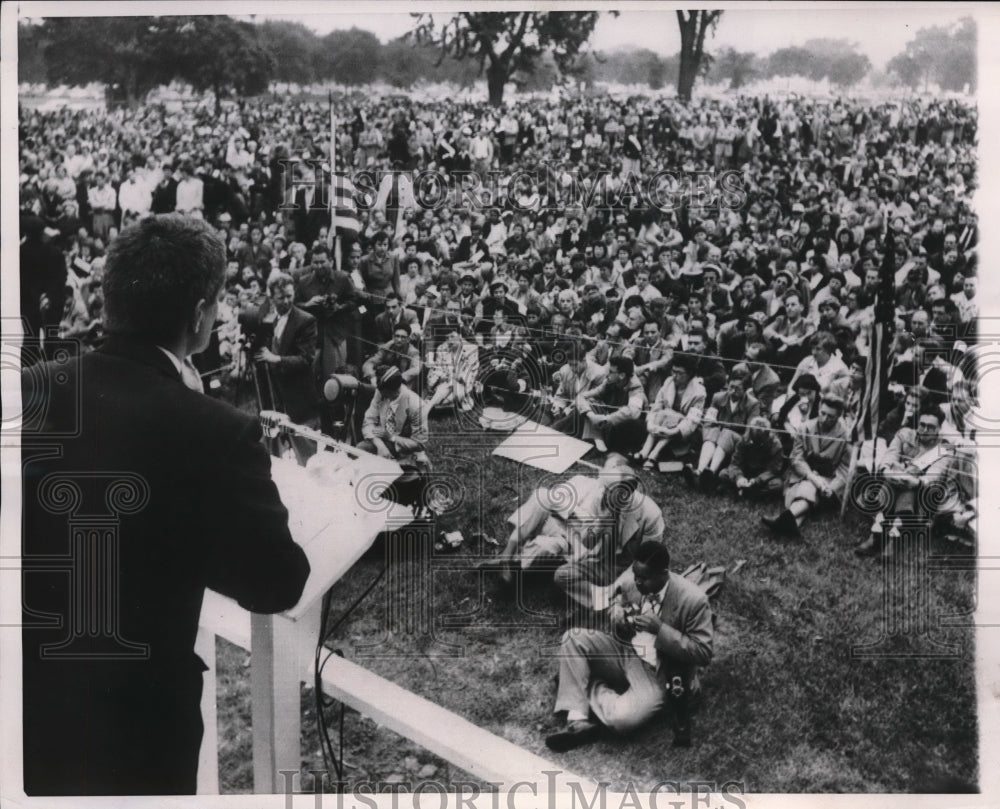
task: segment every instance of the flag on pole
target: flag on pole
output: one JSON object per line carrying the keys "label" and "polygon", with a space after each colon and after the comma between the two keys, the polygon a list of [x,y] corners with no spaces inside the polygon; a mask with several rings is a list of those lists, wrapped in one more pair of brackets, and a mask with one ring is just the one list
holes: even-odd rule
{"label": "flag on pole", "polygon": [[354,199],[356,189],[353,183],[346,175],[342,176],[337,170],[336,159],[336,116],[334,110],[331,91],[328,96],[330,116],[330,167],[331,189],[330,201],[331,213],[331,235],[336,233],[338,229],[355,233],[360,231],[361,227],[357,215],[357,209]]}
{"label": "flag on pole", "polygon": [[361,226],[357,214],[357,208],[354,197],[356,189],[349,177],[334,173],[331,179],[331,186],[332,224],[335,229],[345,230],[355,233],[361,230]]}
{"label": "flag on pole", "polygon": [[893,259],[895,252],[895,235],[890,227],[886,235],[882,265],[880,269],[880,281],[874,306],[874,322],[870,325],[869,356],[866,366],[865,390],[852,432],[853,439],[875,440],[878,426],[889,408],[888,383],[888,364],[887,359],[894,335],[895,311],[895,295]]}

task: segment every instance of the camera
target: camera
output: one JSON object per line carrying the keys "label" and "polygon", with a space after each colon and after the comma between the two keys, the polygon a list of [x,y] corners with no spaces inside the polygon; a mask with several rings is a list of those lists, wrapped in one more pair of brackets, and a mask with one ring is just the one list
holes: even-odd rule
{"label": "camera", "polygon": [[243,333],[243,345],[244,349],[254,354],[266,347],[270,347],[274,334],[275,320],[262,316],[261,311],[256,309],[241,309],[238,315],[238,321]]}

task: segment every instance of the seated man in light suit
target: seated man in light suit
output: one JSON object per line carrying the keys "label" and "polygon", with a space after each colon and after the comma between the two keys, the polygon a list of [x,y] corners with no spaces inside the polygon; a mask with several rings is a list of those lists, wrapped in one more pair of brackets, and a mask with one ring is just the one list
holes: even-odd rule
{"label": "seated man in light suit", "polygon": [[365,414],[362,429],[363,440],[357,444],[359,449],[397,460],[401,466],[425,470],[430,466],[425,450],[429,435],[426,408],[418,395],[404,385],[400,371],[394,366],[390,366],[382,372],[374,397]]}
{"label": "seated man in light suit", "polygon": [[513,528],[506,546],[497,559],[503,581],[512,582],[515,561],[525,570],[554,559],[563,562],[555,571],[554,581],[577,605],[593,608],[595,589],[613,582],[631,562],[634,550],[642,541],[662,542],[664,521],[661,509],[648,497],[637,489],[640,481],[623,456],[611,453],[607,458],[598,479],[577,476],[556,489],[538,489],[508,518]]}
{"label": "seated man in light suit", "polygon": [[561,644],[559,680],[555,712],[566,712],[567,728],[546,738],[546,746],[560,752],[594,741],[604,726],[622,734],[638,729],[656,716],[668,701],[674,712],[675,746],[691,746],[690,714],[692,697],[699,693],[698,668],[709,663],[713,654],[713,618],[707,595],[694,583],[669,570],[670,556],[666,547],[658,542],[643,542],[636,550],[634,563],[616,581],[608,616],[613,634],[597,630],[575,628],[564,633]]}

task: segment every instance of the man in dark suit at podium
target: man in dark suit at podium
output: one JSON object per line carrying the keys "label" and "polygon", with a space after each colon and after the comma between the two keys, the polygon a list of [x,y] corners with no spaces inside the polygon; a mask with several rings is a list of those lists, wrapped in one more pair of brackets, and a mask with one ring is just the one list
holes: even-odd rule
{"label": "man in dark suit at podium", "polygon": [[209,587],[255,612],[275,613],[296,605],[309,573],[309,562],[288,531],[288,515],[272,479],[257,420],[204,393],[189,356],[205,349],[213,328],[226,265],[224,245],[205,222],[173,214],[151,217],[125,229],[109,246],[104,282],[107,341],[100,349],[77,359],[35,366],[23,373],[23,723],[24,787],[29,795],[192,794],[195,790],[202,725],[200,703],[204,663],[193,651],[204,590]]}

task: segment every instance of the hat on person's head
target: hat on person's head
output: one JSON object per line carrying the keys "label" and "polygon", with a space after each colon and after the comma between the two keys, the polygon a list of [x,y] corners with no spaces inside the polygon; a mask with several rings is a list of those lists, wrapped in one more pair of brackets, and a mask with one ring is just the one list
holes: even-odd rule
{"label": "hat on person's head", "polygon": [[786,270],[781,270],[775,274],[775,278],[781,277],[785,278],[789,286],[794,285],[794,278],[791,273]]}
{"label": "hat on person's head", "polygon": [[498,289],[502,289],[505,294],[508,290],[506,285],[504,281],[500,280],[495,280],[489,285],[490,292],[494,292]]}
{"label": "hat on person's head", "polygon": [[218,222],[232,222],[232,215],[229,213],[224,211],[218,215]]}
{"label": "hat on person's head", "polygon": [[711,263],[707,263],[702,266],[702,273],[713,272],[720,278],[722,277],[722,273],[721,269],[718,265]]}
{"label": "hat on person's head", "polygon": [[767,317],[765,313],[760,311],[755,311],[750,313],[746,316],[746,320],[750,320],[755,322],[762,326],[766,323]]}
{"label": "hat on person's head", "polygon": [[794,203],[791,209],[793,213],[800,213],[800,214],[805,212],[804,206],[800,203]]}
{"label": "hat on person's head", "polygon": [[377,387],[380,392],[391,392],[397,390],[403,382],[401,373],[396,366],[388,366],[382,373],[378,380]]}

